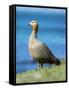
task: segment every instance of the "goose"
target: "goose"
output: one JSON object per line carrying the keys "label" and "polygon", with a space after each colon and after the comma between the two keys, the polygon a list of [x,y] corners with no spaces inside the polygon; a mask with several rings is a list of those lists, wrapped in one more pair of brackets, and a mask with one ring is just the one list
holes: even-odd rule
{"label": "goose", "polygon": [[47,63],[51,64],[60,65],[60,63],[61,63],[59,59],[56,58],[46,44],[45,44],[38,40],[37,34],[38,30],[38,22],[34,20],[28,23],[30,24],[28,25],[32,26],[32,32],[29,38],[29,41],[28,46],[29,52],[31,56],[33,59],[34,60],[38,63],[38,68],[42,67],[41,68],[44,66],[42,65]]}

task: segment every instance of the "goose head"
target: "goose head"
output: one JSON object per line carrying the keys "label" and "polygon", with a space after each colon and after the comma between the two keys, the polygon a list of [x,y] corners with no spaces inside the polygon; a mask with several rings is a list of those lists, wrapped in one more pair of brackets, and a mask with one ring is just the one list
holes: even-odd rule
{"label": "goose head", "polygon": [[32,30],[36,32],[38,31],[38,25],[37,21],[32,21],[28,23],[30,24],[28,25],[32,26]]}

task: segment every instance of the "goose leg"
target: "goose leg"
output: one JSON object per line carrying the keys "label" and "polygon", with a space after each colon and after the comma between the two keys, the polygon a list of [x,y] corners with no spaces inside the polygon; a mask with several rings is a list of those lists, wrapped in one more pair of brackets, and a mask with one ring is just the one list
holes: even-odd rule
{"label": "goose leg", "polygon": [[40,67],[43,68],[43,64],[40,64]]}
{"label": "goose leg", "polygon": [[38,69],[41,67],[40,63],[38,63]]}
{"label": "goose leg", "polygon": [[43,64],[39,63],[38,64],[38,69],[43,67]]}

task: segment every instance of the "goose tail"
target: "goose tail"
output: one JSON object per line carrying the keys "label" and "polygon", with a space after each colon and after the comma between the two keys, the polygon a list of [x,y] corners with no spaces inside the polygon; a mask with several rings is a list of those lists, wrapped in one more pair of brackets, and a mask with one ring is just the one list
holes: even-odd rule
{"label": "goose tail", "polygon": [[56,65],[60,65],[61,63],[62,62],[58,59],[56,59]]}

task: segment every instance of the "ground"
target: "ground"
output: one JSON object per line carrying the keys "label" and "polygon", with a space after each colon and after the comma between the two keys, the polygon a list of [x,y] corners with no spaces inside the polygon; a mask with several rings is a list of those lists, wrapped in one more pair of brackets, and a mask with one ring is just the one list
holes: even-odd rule
{"label": "ground", "polygon": [[16,75],[16,83],[26,83],[39,82],[45,82],[58,81],[65,81],[66,79],[66,66],[65,65],[67,64],[64,63],[58,66],[54,65],[48,66],[50,67],[45,67],[38,69],[33,70],[25,72],[26,73],[21,73]]}

